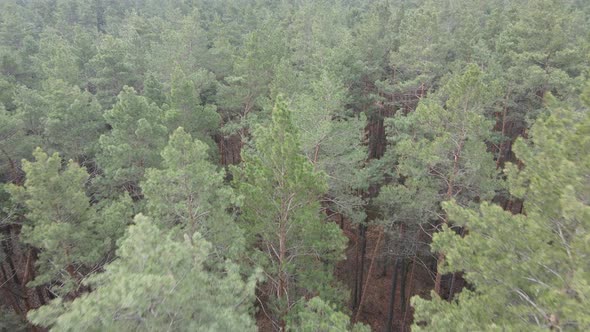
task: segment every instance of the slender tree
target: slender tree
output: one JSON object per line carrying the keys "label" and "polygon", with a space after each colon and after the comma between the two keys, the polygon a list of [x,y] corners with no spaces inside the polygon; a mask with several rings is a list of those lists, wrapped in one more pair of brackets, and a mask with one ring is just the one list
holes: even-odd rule
{"label": "slender tree", "polygon": [[[484,75],[476,65],[470,65],[464,73],[452,77],[436,96],[429,97],[421,101],[416,111],[406,116],[398,115],[392,123],[392,139],[395,144],[393,151],[397,156],[398,163],[397,171],[408,187],[408,193],[419,193],[425,190],[430,192],[427,196],[435,196],[435,206],[430,208],[429,214],[436,216],[436,228],[448,223],[447,216],[439,211],[439,202],[454,199],[465,207],[476,200],[493,197],[497,186],[495,166],[492,155],[486,152],[486,141],[490,136],[491,122],[485,118],[484,113],[494,101],[493,81],[487,88]],[[442,296],[441,289],[442,274],[437,272],[435,283],[435,291]],[[444,254],[439,254],[438,259],[440,265],[444,262]],[[417,223],[428,222],[423,220]]]}
{"label": "slender tree", "polygon": [[214,152],[214,143],[212,137],[218,129],[220,124],[220,118],[215,105],[205,103],[201,98],[200,94],[204,92],[213,80],[212,74],[206,71],[200,71],[190,76],[186,75],[178,66],[173,73],[171,79],[171,88],[168,98],[168,102],[170,109],[165,112],[165,120],[170,132],[182,126],[189,134],[210,146],[209,153]]}
{"label": "slender tree", "polygon": [[167,133],[163,118],[163,111],[153,103],[150,104],[146,98],[137,94],[133,88],[127,87],[119,94],[118,101],[111,110],[107,111],[104,116],[107,123],[113,128],[107,133],[102,135],[99,140],[99,152],[97,156],[98,165],[104,170],[104,177],[98,179],[98,184],[105,186],[103,194],[108,195],[123,189],[130,193],[133,198],[141,198],[141,192],[137,184],[144,179],[144,175],[147,168],[160,166],[161,160],[160,152],[166,143]]}
{"label": "slender tree", "polygon": [[319,213],[319,199],[326,189],[326,184],[322,174],[314,171],[312,165],[301,152],[298,133],[291,121],[290,113],[284,101],[278,99],[272,114],[272,120],[268,127],[259,127],[254,134],[254,146],[242,153],[243,167],[234,167],[235,183],[238,193],[244,196],[241,208],[243,224],[257,263],[262,265],[269,282],[261,289],[274,301],[274,319],[277,328],[285,329],[286,319],[295,303],[303,294],[317,294],[329,301],[340,300],[332,276],[333,263],[342,257],[345,240],[336,224],[323,221]]}
{"label": "slender tree", "polygon": [[162,169],[149,168],[146,172],[146,180],[141,183],[146,200],[146,208],[149,215],[164,229],[176,229],[181,233],[191,234],[198,232],[213,245],[213,252],[223,257],[228,255],[235,257],[242,252],[244,243],[242,232],[238,227],[229,213],[232,203],[236,204],[237,200],[232,190],[224,184],[224,172],[217,171],[215,166],[208,160],[207,145],[200,141],[192,138],[183,128],[178,128],[171,136],[168,144],[161,153],[163,161]]}
{"label": "slender tree", "polygon": [[65,159],[72,159],[81,164],[93,157],[96,151],[99,136],[106,130],[106,126],[100,105],[92,95],[86,91],[82,91],[77,87],[73,87],[60,80],[49,80],[43,83],[45,99],[48,107],[46,114],[45,130],[43,134],[49,148],[62,154]]}

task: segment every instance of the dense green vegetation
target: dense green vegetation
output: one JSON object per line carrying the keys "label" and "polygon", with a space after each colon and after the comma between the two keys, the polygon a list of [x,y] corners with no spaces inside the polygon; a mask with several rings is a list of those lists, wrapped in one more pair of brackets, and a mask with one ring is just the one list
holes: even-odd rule
{"label": "dense green vegetation", "polygon": [[[547,330],[590,331],[590,2],[583,0],[298,0],[142,0],[1,0],[0,13],[0,331],[47,330],[309,331],[426,330],[432,331]],[[368,295],[375,282],[377,265],[389,278],[381,300]],[[378,302],[384,313],[366,313],[369,302]]]}

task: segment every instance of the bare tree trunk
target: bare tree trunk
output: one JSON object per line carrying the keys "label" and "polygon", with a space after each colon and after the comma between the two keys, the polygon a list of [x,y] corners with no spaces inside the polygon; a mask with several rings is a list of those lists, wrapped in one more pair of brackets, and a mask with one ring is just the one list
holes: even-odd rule
{"label": "bare tree trunk", "polygon": [[389,257],[384,257],[386,258],[382,260],[382,266],[381,277],[385,277],[387,273],[387,270],[389,266],[388,261],[389,263]]}
{"label": "bare tree trunk", "polygon": [[[14,258],[15,254],[10,243],[7,242],[10,240],[2,240],[1,243],[6,256],[5,260],[9,269],[8,273],[5,273],[7,278],[13,280],[14,288],[18,291],[20,299],[24,305],[24,311],[25,313],[34,308],[32,304],[28,295],[26,284],[22,283],[26,280],[25,279],[21,280],[18,274],[17,269],[14,263]],[[10,226],[3,228],[5,238],[10,239],[13,235],[13,230]]]}
{"label": "bare tree trunk", "polygon": [[447,299],[450,303],[451,302],[454,295],[454,291],[453,290],[455,282],[456,277],[456,273],[452,273],[452,276],[450,281],[448,297]]}
{"label": "bare tree trunk", "polygon": [[319,155],[320,148],[321,144],[317,144],[315,147],[314,155],[313,160],[314,167],[317,166],[317,163]]}
{"label": "bare tree trunk", "polygon": [[401,274],[400,287],[400,297],[401,311],[402,315],[405,313],[406,309],[406,288],[407,274],[407,270],[408,262],[405,259],[401,265],[401,269],[400,274]]}
{"label": "bare tree trunk", "polygon": [[0,272],[2,272],[2,279],[0,279],[2,283],[2,287],[0,287],[0,291],[1,289],[5,295],[4,298],[6,298],[12,307],[15,312],[16,313],[24,318],[26,317],[26,313],[22,311],[14,294],[10,291],[9,287],[13,284],[10,282],[12,278],[7,275],[5,270],[2,264],[0,264]]}
{"label": "bare tree trunk", "polygon": [[373,269],[376,256],[377,256],[377,251],[379,250],[379,246],[384,232],[381,230],[375,246],[373,250],[373,253],[371,263],[367,274],[367,278],[365,283],[362,289],[361,297],[360,301],[355,317],[353,321],[356,322],[358,321],[360,313],[362,310],[363,303]]}
{"label": "bare tree trunk", "polygon": [[[409,293],[412,294],[413,289],[414,275],[415,269],[416,263],[415,265],[416,256],[414,255],[411,262],[412,266],[412,268],[410,274],[409,289]],[[402,324],[402,330],[405,329],[406,325],[406,320],[408,311],[404,311],[403,319]],[[406,308],[409,303],[410,298],[408,297],[404,306]]]}
{"label": "bare tree trunk", "polygon": [[[280,302],[283,301],[285,302],[285,307],[281,314],[279,324],[281,331],[286,331],[286,324],[285,317],[288,313],[289,309],[288,282],[288,276],[285,267],[287,259],[287,227],[286,223],[287,217],[282,215],[279,228],[279,250],[278,263],[280,271],[279,270],[278,283],[277,298]],[[283,211],[287,210],[283,207]]]}
{"label": "bare tree trunk", "polygon": [[445,257],[444,254],[440,253],[438,254],[437,263],[437,268],[435,280],[435,284],[434,291],[440,296],[442,295],[441,292],[442,272],[441,274],[440,270],[445,261]]}
{"label": "bare tree trunk", "polygon": [[356,264],[355,282],[353,294],[353,310],[357,308],[360,303],[360,301],[362,294],[362,290],[364,270],[364,262],[366,247],[366,225],[362,224],[359,224],[358,233],[359,231],[359,246],[357,247]]}
{"label": "bare tree trunk", "polygon": [[400,263],[400,259],[396,256],[394,267],[392,273],[392,277],[390,297],[389,305],[388,310],[388,317],[386,331],[391,332],[393,328],[393,322],[395,310],[394,305],[395,307],[395,302],[397,283],[398,272]]}

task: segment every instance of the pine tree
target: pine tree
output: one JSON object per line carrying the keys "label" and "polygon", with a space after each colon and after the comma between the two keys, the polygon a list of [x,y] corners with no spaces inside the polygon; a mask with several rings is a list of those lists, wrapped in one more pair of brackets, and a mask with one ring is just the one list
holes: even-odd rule
{"label": "pine tree", "polygon": [[[332,71],[327,69],[298,73],[281,66],[275,84],[282,84],[275,89],[292,95],[290,106],[298,110],[292,114],[293,123],[301,133],[301,148],[316,170],[324,171],[327,175],[328,190],[323,199],[323,204],[333,211],[341,214],[355,224],[364,221],[366,216],[363,210],[365,203],[358,193],[368,186],[367,172],[363,168],[367,154],[367,147],[363,145],[363,132],[366,125],[366,117],[363,113],[355,117],[346,107],[347,99],[346,90],[342,82]],[[290,82],[292,86],[281,86]]]}
{"label": "pine tree", "polygon": [[271,108],[272,102],[268,98],[269,86],[274,76],[274,70],[285,54],[287,47],[284,36],[284,31],[274,16],[267,16],[258,23],[255,29],[244,36],[241,47],[233,52],[233,70],[230,75],[226,76],[218,88],[217,99],[218,106],[225,111],[221,114],[225,123],[224,131],[231,134],[238,133],[245,141],[248,132],[257,118],[255,114],[265,106]]}
{"label": "pine tree", "polygon": [[203,71],[199,71],[190,77],[177,67],[173,73],[171,79],[171,87],[168,102],[170,109],[165,112],[166,122],[170,132],[181,126],[192,136],[204,142],[210,146],[210,152],[214,152],[215,144],[212,139],[212,135],[217,131],[220,123],[220,118],[216,111],[216,105],[206,104],[200,99],[200,93],[210,85],[213,80],[210,73]]}
{"label": "pine tree", "polygon": [[517,156],[522,161],[524,169],[511,164],[506,168],[511,195],[524,199],[524,214],[514,215],[491,203],[483,203],[476,209],[463,208],[455,202],[444,205],[451,221],[465,225],[468,231],[464,238],[447,228],[434,236],[433,248],[444,253],[446,258],[444,271],[462,271],[471,288],[464,290],[452,304],[440,300],[434,293],[432,301],[417,298],[413,300],[416,310],[416,322],[421,322],[422,327],[415,325],[415,330],[539,330],[544,329],[567,330],[586,330],[590,328],[589,311],[590,297],[588,256],[590,252],[588,245],[590,222],[590,208],[588,204],[590,161],[587,152],[590,148],[590,87],[586,93],[585,108],[576,110],[570,108],[554,107],[549,116],[536,122],[530,131],[531,143],[519,138],[514,148]]}
{"label": "pine tree", "polygon": [[26,174],[26,181],[22,187],[10,184],[7,188],[14,202],[22,206],[25,219],[20,236],[22,242],[40,250],[39,258],[37,264],[39,271],[33,285],[53,283],[58,294],[76,293],[82,279],[87,271],[96,264],[109,252],[126,224],[124,200],[113,211],[114,205],[104,208],[108,215],[114,213],[120,220],[104,220],[95,207],[90,205],[89,199],[84,192],[89,175],[85,170],[71,160],[62,172],[62,160],[56,152],[50,157],[39,148],[34,151],[35,162],[23,161],[23,169]]}
{"label": "pine tree", "polygon": [[14,102],[16,106],[16,113],[23,123],[25,131],[28,136],[32,136],[40,142],[42,141],[46,118],[46,112],[49,107],[47,102],[39,91],[22,86],[19,86],[15,91],[14,98]]}
{"label": "pine tree", "polygon": [[[418,197],[428,191],[425,197],[436,197],[425,201],[435,205],[424,208],[416,205],[414,213],[417,217],[436,217],[435,225],[447,224],[448,220],[444,214],[439,212],[441,202],[454,199],[463,206],[471,205],[475,200],[492,198],[498,185],[493,155],[486,152],[486,142],[490,137],[491,122],[484,117],[488,108],[492,106],[495,99],[494,82],[486,85],[486,78],[476,65],[470,65],[463,73],[452,76],[436,95],[421,100],[416,111],[405,116],[399,114],[392,123],[391,139],[394,144],[392,150],[398,163],[395,172],[398,177],[403,180],[401,185],[408,189],[400,189]],[[437,273],[435,289],[441,295],[441,273]],[[415,220],[411,223],[426,223],[431,220]],[[444,260],[444,255],[439,255],[438,260],[441,265]]]}
{"label": "pine tree", "polygon": [[167,330],[184,331],[256,331],[255,325],[250,313],[251,304],[253,300],[256,277],[243,281],[237,266],[227,261],[222,271],[211,267],[208,262],[211,245],[196,232],[192,237],[185,235],[184,241],[178,241],[154,225],[150,219],[138,214],[117,251],[118,259],[106,266],[105,272],[89,277],[88,282],[94,290],[69,303],[59,299],[29,314],[29,318],[33,323],[56,330],[97,331],[125,331],[134,330],[157,331]]}
{"label": "pine tree", "polygon": [[112,107],[117,101],[117,97],[123,90],[124,86],[130,86],[137,89],[143,81],[142,74],[144,71],[143,54],[139,54],[132,40],[114,37],[113,35],[105,35],[97,46],[97,53],[86,65],[86,69],[91,82],[96,90],[97,99],[105,109]]}
{"label": "pine tree", "polygon": [[71,86],[60,80],[49,80],[43,83],[44,87],[43,95],[48,105],[44,132],[43,134],[48,146],[53,150],[60,152],[64,159],[73,159],[82,164],[95,154],[99,136],[107,129],[100,105],[88,91],[82,91],[77,87]]}
{"label": "pine tree", "polygon": [[101,136],[99,142],[99,151],[97,159],[99,165],[104,171],[106,177],[99,179],[99,184],[106,186],[104,194],[109,195],[122,189],[126,190],[132,197],[137,198],[141,197],[141,192],[137,185],[144,179],[145,169],[152,167],[158,167],[161,163],[160,151],[165,146],[167,135],[167,130],[163,123],[163,111],[153,103],[149,103],[145,97],[137,95],[134,89],[126,86],[118,96],[118,101],[111,110],[107,111],[104,116],[107,122],[112,128],[110,132]]}
{"label": "pine tree", "polygon": [[149,73],[146,77],[143,84],[144,88],[143,92],[143,96],[144,96],[159,107],[162,108],[166,101],[166,97],[164,93],[164,87],[162,83],[157,79],[153,73]]}
{"label": "pine tree", "polygon": [[162,169],[151,168],[146,171],[146,180],[141,183],[146,200],[146,208],[149,214],[164,229],[171,229],[178,228],[180,232],[191,234],[199,231],[214,247],[214,253],[224,256],[235,256],[243,250],[243,237],[240,230],[234,222],[232,217],[228,212],[231,204],[237,201],[231,189],[223,184],[224,173],[216,170],[215,166],[208,161],[207,146],[201,141],[194,139],[180,127],[171,136],[168,144],[161,153],[163,161]]}
{"label": "pine tree", "polygon": [[322,174],[314,171],[312,165],[301,152],[298,133],[291,121],[290,113],[284,101],[278,99],[272,114],[272,121],[267,128],[259,127],[254,134],[254,146],[242,153],[243,161],[242,166],[233,168],[238,193],[242,195],[241,218],[252,250],[255,263],[263,266],[269,282],[261,289],[273,299],[276,326],[285,329],[285,320],[292,307],[300,297],[306,293],[317,294],[329,301],[342,301],[341,297],[333,286],[332,271],[334,262],[342,258],[345,240],[336,224],[323,221],[319,214],[319,199],[326,189],[326,183]]}
{"label": "pine tree", "polygon": [[13,112],[9,112],[0,104],[0,174],[4,175],[7,182],[18,183],[21,179],[20,160],[30,155],[30,151],[33,149],[33,145],[37,144],[37,140],[26,135],[24,124],[21,117]]}
{"label": "pine tree", "polygon": [[76,85],[81,83],[82,79],[82,69],[80,65],[80,61],[77,51],[73,45],[57,31],[53,29],[48,29],[40,36],[39,47],[39,53],[34,57],[34,62],[42,73],[45,79],[61,80],[71,85]]}

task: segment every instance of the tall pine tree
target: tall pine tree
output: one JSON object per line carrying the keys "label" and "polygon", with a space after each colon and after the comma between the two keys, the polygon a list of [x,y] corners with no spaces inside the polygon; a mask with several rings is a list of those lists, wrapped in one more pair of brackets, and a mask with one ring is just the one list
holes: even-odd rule
{"label": "tall pine tree", "polygon": [[251,247],[254,252],[252,256],[256,264],[263,266],[268,282],[260,289],[272,299],[275,327],[285,329],[285,319],[301,296],[309,294],[316,294],[329,301],[341,301],[332,277],[334,262],[342,258],[345,240],[336,224],[324,221],[320,215],[319,197],[326,191],[326,182],[323,175],[315,171],[300,149],[298,133],[291,121],[290,111],[286,107],[286,103],[279,98],[272,112],[272,120],[268,127],[259,127],[254,134],[254,146],[242,152],[243,164],[239,167],[234,168],[235,182],[238,193],[243,195],[241,218]]}
{"label": "tall pine tree", "polygon": [[223,184],[225,172],[218,172],[213,164],[208,161],[207,144],[192,138],[183,128],[179,128],[171,135],[168,145],[162,150],[163,165],[162,169],[149,168],[146,172],[146,180],[141,183],[146,200],[146,208],[150,216],[164,229],[175,229],[182,233],[192,234],[198,231],[215,246],[213,252],[221,256],[234,256],[243,251],[243,235],[231,216],[228,212],[231,204],[236,202],[236,198],[231,188]]}

